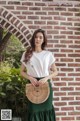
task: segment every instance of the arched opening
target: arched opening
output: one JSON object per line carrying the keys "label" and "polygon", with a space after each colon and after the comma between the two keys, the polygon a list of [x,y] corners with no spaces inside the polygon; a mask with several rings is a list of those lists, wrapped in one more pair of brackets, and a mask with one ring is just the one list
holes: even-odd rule
{"label": "arched opening", "polygon": [[21,41],[24,46],[25,47],[30,46],[30,41],[29,43],[32,34],[28,27],[27,26],[26,27],[24,23],[11,12],[5,8],[1,6],[0,7],[0,24],[1,28],[6,29],[9,33],[13,34]]}

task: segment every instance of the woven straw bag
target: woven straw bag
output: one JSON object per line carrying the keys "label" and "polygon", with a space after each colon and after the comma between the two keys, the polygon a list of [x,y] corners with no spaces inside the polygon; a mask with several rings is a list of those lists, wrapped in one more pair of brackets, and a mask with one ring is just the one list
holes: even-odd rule
{"label": "woven straw bag", "polygon": [[48,82],[44,83],[43,85],[34,87],[30,82],[30,84],[26,84],[25,91],[26,91],[26,95],[29,101],[33,103],[38,104],[45,102],[48,98],[50,93],[50,90]]}

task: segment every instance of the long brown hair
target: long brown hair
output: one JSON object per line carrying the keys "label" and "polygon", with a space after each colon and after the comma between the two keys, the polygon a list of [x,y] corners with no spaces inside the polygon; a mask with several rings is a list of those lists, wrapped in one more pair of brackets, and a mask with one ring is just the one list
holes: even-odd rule
{"label": "long brown hair", "polygon": [[41,29],[37,29],[33,34],[33,35],[30,41],[31,47],[28,47],[25,53],[24,63],[25,61],[27,63],[30,59],[32,56],[34,50],[35,52],[35,39],[38,32],[39,34],[39,32],[43,34],[44,41],[43,42],[41,46],[41,49],[44,50],[47,45],[47,39],[45,33],[45,31]]}

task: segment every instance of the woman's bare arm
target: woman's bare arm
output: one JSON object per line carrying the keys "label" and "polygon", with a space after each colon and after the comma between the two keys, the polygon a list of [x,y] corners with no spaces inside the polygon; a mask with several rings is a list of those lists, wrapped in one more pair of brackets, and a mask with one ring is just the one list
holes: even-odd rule
{"label": "woman's bare arm", "polygon": [[27,74],[26,69],[26,68],[22,63],[21,66],[20,72],[21,76],[29,80],[30,80],[30,81],[35,87],[37,84],[37,79]]}
{"label": "woman's bare arm", "polygon": [[52,64],[51,67],[50,71],[51,69],[51,74],[49,76],[45,77],[44,78],[39,80],[40,85],[41,84],[43,84],[49,79],[51,79],[57,76],[58,74],[57,69],[55,64]]}
{"label": "woman's bare arm", "polygon": [[58,72],[55,64],[52,64],[50,70],[51,70],[51,74],[47,77],[50,79],[56,77],[58,74]]}
{"label": "woman's bare arm", "polygon": [[30,79],[30,77],[27,73],[26,71],[26,67],[22,64],[21,65],[20,72],[21,76],[27,79]]}

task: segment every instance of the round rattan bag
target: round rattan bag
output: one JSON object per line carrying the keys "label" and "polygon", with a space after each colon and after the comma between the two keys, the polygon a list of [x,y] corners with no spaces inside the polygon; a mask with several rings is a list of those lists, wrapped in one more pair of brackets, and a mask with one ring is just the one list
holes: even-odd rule
{"label": "round rattan bag", "polygon": [[45,102],[48,98],[50,93],[50,90],[48,82],[44,83],[43,85],[35,87],[30,83],[31,84],[26,84],[26,89],[25,87],[26,91],[26,95],[29,101],[33,103],[38,104]]}

